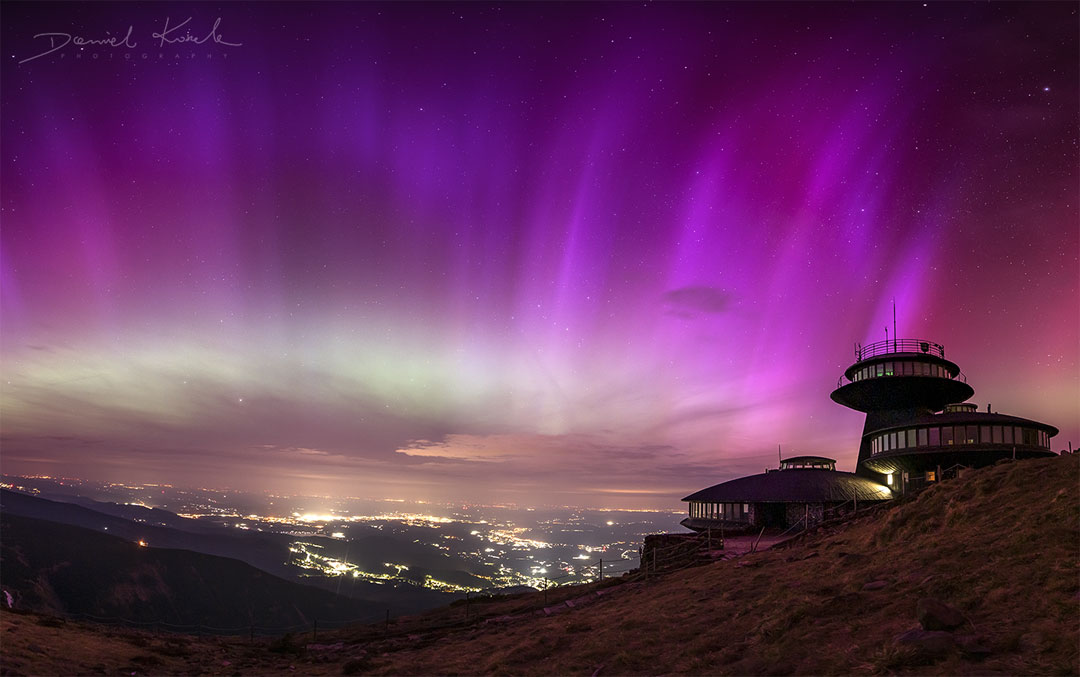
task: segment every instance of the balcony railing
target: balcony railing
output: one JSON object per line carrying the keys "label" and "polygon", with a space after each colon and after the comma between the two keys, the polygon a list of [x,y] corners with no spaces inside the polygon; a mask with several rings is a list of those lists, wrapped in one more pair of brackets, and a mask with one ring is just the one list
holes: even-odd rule
{"label": "balcony railing", "polygon": [[945,348],[941,344],[921,339],[892,339],[864,345],[856,345],[855,352],[857,362],[880,355],[896,353],[919,353],[933,355],[945,359]]}

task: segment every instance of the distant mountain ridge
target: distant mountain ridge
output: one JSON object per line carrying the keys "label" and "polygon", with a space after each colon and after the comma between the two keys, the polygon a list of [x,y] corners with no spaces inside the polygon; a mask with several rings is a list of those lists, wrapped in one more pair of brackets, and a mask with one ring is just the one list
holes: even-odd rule
{"label": "distant mountain ridge", "polygon": [[372,619],[384,611],[381,605],[343,597],[325,590],[281,579],[237,560],[184,550],[143,547],[125,538],[99,533],[88,529],[6,513],[0,514],[0,586],[13,597],[17,608],[64,614],[82,614],[142,623],[155,622],[225,628],[255,625],[276,628],[306,624],[318,619],[333,621]]}
{"label": "distant mountain ridge", "polygon": [[[378,604],[394,614],[411,613],[448,603],[458,596],[411,585],[381,585],[361,580],[308,576],[309,572],[290,563],[289,547],[294,538],[286,534],[235,529],[180,517],[165,510],[100,502],[73,496],[61,496],[54,500],[0,488],[0,512],[86,528],[101,533],[117,536],[132,542],[143,540],[152,548],[180,549],[234,559],[281,578],[319,587],[354,598]],[[368,561],[385,561],[388,551],[413,552],[417,548],[412,542],[394,544],[379,533],[371,542],[363,538],[351,543],[353,558]],[[342,547],[340,542],[318,537],[312,537],[304,540],[322,543],[331,548]],[[102,511],[141,517],[147,521],[136,521]],[[427,557],[429,565],[437,562],[441,555]],[[151,522],[166,522],[180,527],[162,526]],[[79,501],[94,507],[77,504],[71,501]]]}

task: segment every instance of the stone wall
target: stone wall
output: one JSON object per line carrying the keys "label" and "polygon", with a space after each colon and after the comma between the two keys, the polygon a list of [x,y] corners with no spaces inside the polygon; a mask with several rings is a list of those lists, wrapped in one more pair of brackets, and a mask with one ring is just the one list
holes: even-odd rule
{"label": "stone wall", "polygon": [[703,547],[705,538],[702,534],[691,533],[687,534],[658,534],[646,535],[642,549],[641,568],[652,568],[654,560],[657,569],[669,568],[690,562],[697,558],[699,550]]}
{"label": "stone wall", "polygon": [[824,513],[825,507],[823,503],[789,503],[786,507],[786,511],[785,526],[790,527],[803,522],[805,519],[811,527],[822,522],[824,518]]}

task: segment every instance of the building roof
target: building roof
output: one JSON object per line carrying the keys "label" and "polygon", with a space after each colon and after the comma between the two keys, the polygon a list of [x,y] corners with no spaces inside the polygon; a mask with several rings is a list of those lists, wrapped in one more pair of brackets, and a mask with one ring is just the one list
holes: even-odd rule
{"label": "building roof", "polygon": [[795,456],[781,459],[781,463],[802,463],[815,462],[836,463],[835,459],[819,456],[804,455],[806,456]]}
{"label": "building roof", "polygon": [[922,426],[946,425],[953,424],[990,425],[999,425],[1003,424],[1026,427],[1032,427],[1046,431],[1051,437],[1056,436],[1059,431],[1056,427],[1045,423],[1010,415],[1002,414],[997,412],[989,413],[982,411],[947,411],[940,413],[927,413],[913,416],[898,424],[873,430],[874,433],[890,430]]}
{"label": "building roof", "polygon": [[764,503],[797,502],[815,503],[822,502],[843,502],[855,499],[862,501],[877,501],[889,499],[894,496],[889,488],[852,473],[808,468],[804,469],[788,469],[738,478],[701,490],[682,499],[683,501],[700,502]]}

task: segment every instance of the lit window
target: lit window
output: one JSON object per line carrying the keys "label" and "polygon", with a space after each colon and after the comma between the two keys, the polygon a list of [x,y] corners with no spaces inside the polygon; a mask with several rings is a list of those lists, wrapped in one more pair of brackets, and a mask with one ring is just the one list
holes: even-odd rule
{"label": "lit window", "polygon": [[936,482],[936,475],[935,471],[927,471],[925,474],[925,478],[927,482]]}
{"label": "lit window", "polygon": [[948,446],[953,444],[953,428],[950,426],[946,426],[941,429],[941,444],[944,446]]}

